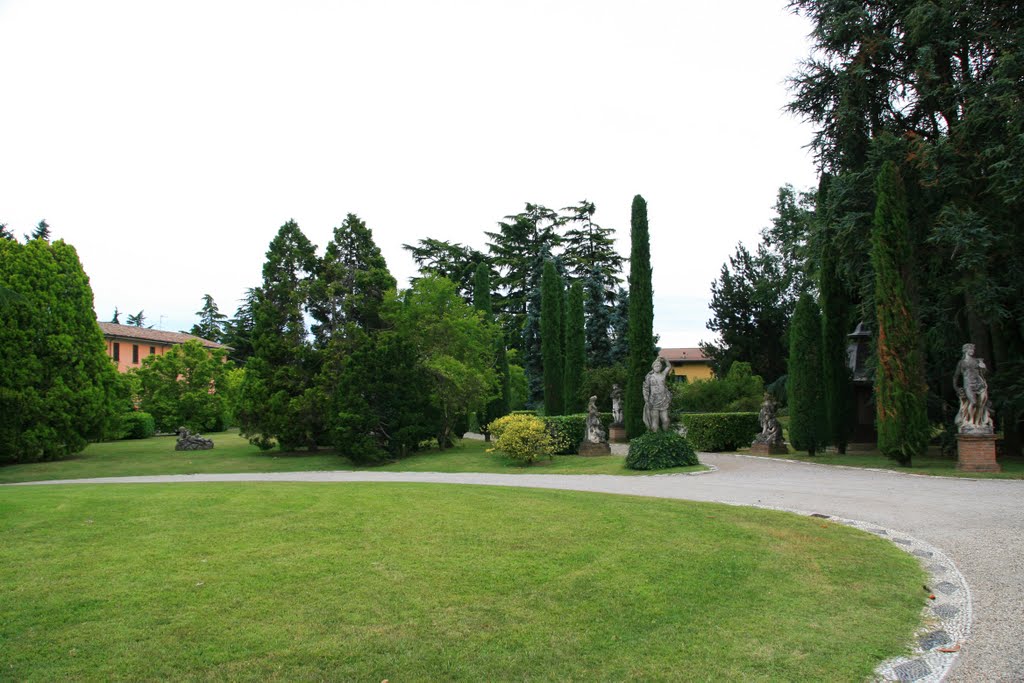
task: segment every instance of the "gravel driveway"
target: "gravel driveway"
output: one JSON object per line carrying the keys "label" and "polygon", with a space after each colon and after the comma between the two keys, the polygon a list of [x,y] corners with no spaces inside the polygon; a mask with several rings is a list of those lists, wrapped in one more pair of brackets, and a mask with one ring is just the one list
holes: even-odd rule
{"label": "gravel driveway", "polygon": [[670,475],[639,477],[596,475],[386,473],[382,472],[317,472],[131,477],[32,483],[151,483],[185,481],[389,481],[479,484],[563,489],[779,507],[866,521],[901,531],[938,547],[955,562],[971,588],[974,618],[970,638],[947,681],[1024,681],[1024,481],[956,479],[799,463],[722,454],[701,454],[701,460],[718,468],[717,472],[698,476]]}

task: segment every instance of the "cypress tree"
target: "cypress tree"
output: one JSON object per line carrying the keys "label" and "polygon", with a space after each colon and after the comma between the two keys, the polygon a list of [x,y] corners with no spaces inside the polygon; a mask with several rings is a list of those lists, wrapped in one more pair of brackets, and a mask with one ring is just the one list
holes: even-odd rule
{"label": "cypress tree", "polygon": [[823,404],[824,394],[821,379],[823,363],[821,346],[822,340],[820,311],[809,293],[803,293],[798,300],[790,326],[787,390],[790,420],[789,429],[790,442],[796,450],[805,450],[812,456],[825,445],[827,438],[826,412]]}
{"label": "cypress tree", "polygon": [[633,438],[644,433],[642,388],[644,379],[654,359],[653,338],[653,305],[652,272],[650,257],[650,244],[646,202],[639,194],[633,200],[631,211],[631,245],[629,283],[628,331],[629,354],[627,384],[624,399],[624,419],[627,438]]}
{"label": "cypress tree", "polygon": [[904,466],[910,466],[913,457],[924,452],[930,436],[925,403],[927,387],[924,381],[917,323],[908,294],[906,275],[911,257],[906,201],[902,181],[895,163],[888,161],[883,164],[876,181],[876,204],[872,234],[871,262],[875,273],[875,298],[877,329],[877,367],[874,387],[879,450]]}
{"label": "cypress tree", "polygon": [[822,320],[822,349],[824,394],[828,441],[836,447],[839,453],[844,454],[846,450],[853,406],[852,385],[845,350],[850,307],[849,298],[838,272],[839,255],[834,241],[829,239],[831,232],[830,219],[825,209],[829,181],[827,175],[823,175],[818,197],[818,205],[821,218],[820,230],[823,236],[819,284]]}
{"label": "cypress tree", "polygon": [[552,261],[548,260],[544,264],[541,282],[541,308],[540,323],[541,353],[543,365],[543,381],[545,414],[550,416],[563,415],[565,406],[563,391],[564,376],[563,371],[563,352],[561,341],[563,325],[560,313],[562,307],[563,291],[562,282]]}
{"label": "cypress tree", "polygon": [[585,403],[579,395],[586,358],[584,331],[583,287],[578,281],[572,284],[568,293],[567,311],[565,323],[565,348],[564,393],[567,414],[575,414],[583,411]]}
{"label": "cypress tree", "polygon": [[[487,441],[490,441],[490,434],[486,427],[492,421],[509,413],[510,391],[510,374],[505,347],[504,335],[499,333],[496,344],[495,363],[495,370],[499,377],[500,386],[498,396],[489,401],[485,410],[478,413],[478,421]],[[483,314],[485,320],[490,324],[494,323],[491,292],[490,287],[490,267],[485,263],[481,262],[477,267],[474,275],[473,306]]]}

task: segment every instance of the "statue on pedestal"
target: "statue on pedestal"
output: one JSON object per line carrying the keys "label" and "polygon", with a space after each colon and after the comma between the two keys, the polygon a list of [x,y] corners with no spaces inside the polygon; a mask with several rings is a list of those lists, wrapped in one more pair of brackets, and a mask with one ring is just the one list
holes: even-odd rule
{"label": "statue on pedestal", "polygon": [[762,430],[755,438],[752,445],[762,444],[769,447],[784,448],[784,444],[781,426],[777,418],[777,404],[773,396],[766,392],[759,414],[759,419]]}
{"label": "statue on pedestal", "polygon": [[599,410],[596,404],[597,396],[591,396],[588,405],[588,413],[586,421],[586,432],[583,440],[580,444],[578,450],[579,455],[587,456],[604,455],[610,454],[610,448],[605,430],[601,422]]}
{"label": "statue on pedestal", "polygon": [[612,421],[613,425],[621,425],[624,423],[624,419],[622,399],[622,391],[619,384],[613,384],[611,391],[612,413]]}
{"label": "statue on pedestal", "polygon": [[666,379],[671,370],[671,365],[663,358],[659,356],[652,364],[652,368],[645,378],[642,391],[644,401],[643,420],[649,431],[653,432],[664,431],[671,431],[669,411],[671,404],[671,393],[666,383]]}
{"label": "statue on pedestal", "polygon": [[989,404],[988,387],[984,375],[986,368],[983,359],[974,357],[975,345],[967,342],[962,348],[963,356],[957,365],[953,378],[953,384],[960,401],[960,408],[955,420],[960,434],[993,435],[993,423]]}

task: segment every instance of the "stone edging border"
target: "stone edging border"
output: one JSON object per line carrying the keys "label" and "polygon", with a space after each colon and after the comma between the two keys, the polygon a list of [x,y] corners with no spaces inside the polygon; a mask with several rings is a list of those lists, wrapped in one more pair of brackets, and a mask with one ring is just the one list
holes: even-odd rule
{"label": "stone edging border", "polygon": [[734,452],[720,452],[713,455],[728,455],[736,457],[765,461],[775,461],[793,464],[861,471],[877,472],[900,476],[919,477],[933,479],[949,479],[967,481],[1024,481],[1019,479],[1003,478],[957,477],[947,477],[940,475],[934,475],[909,472],[903,472],[891,469],[824,463],[810,462],[772,456],[760,456]]}

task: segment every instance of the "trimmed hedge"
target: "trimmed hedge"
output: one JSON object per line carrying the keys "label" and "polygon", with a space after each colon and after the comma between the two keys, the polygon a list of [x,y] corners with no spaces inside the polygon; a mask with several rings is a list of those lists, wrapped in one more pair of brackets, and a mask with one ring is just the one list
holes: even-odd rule
{"label": "trimmed hedge", "polygon": [[145,439],[153,436],[155,432],[155,421],[152,415],[146,412],[139,411],[126,413],[121,416],[121,439]]}
{"label": "trimmed hedge", "polygon": [[[556,454],[577,454],[579,445],[584,440],[586,433],[586,425],[587,413],[562,416],[545,416],[541,417],[555,444]],[[599,413],[601,420],[607,434],[612,419],[612,413]]]}
{"label": "trimmed hedge", "polygon": [[626,468],[637,470],[653,470],[684,466],[698,465],[699,461],[694,449],[687,440],[676,432],[666,432],[649,432],[631,440],[625,463]]}
{"label": "trimmed hedge", "polygon": [[751,412],[735,412],[731,413],[697,413],[681,415],[681,421],[685,429],[686,437],[697,450],[707,452],[732,451],[742,447],[748,447],[761,429],[758,414]]}

